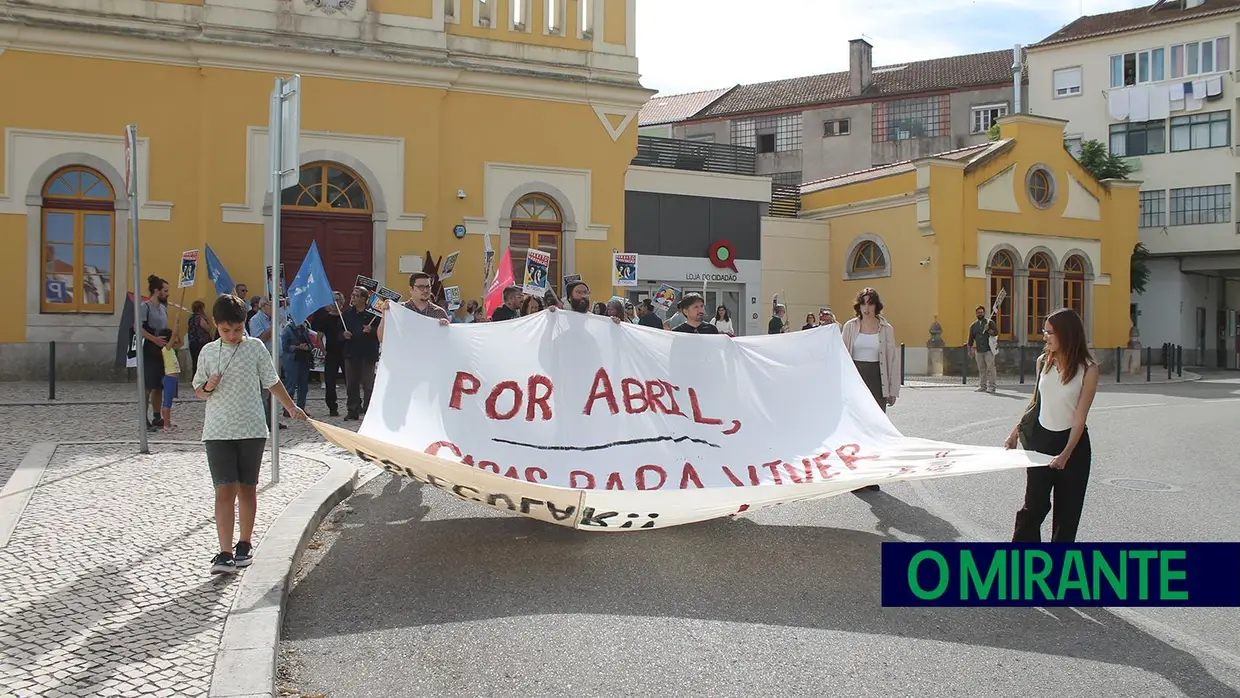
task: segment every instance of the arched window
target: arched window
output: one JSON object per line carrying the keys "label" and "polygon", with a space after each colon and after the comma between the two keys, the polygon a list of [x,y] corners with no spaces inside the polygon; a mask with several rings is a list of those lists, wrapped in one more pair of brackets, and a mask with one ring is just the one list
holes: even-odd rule
{"label": "arched window", "polygon": [[853,255],[850,266],[851,273],[855,275],[870,275],[880,273],[887,269],[887,261],[881,248],[874,241],[866,241],[859,245]]}
{"label": "arched window", "polygon": [[536,249],[550,253],[551,260],[548,271],[549,287],[558,289],[562,285],[559,264],[563,225],[563,217],[557,204],[549,197],[543,194],[529,194],[515,203],[510,216],[511,222],[509,244],[515,276],[521,279],[526,258],[526,249]]}
{"label": "arched window", "polygon": [[325,162],[315,162],[302,166],[299,182],[283,191],[281,197],[282,208],[307,211],[371,212],[370,198],[360,177],[337,163]]}
{"label": "arched window", "polygon": [[1029,276],[1027,284],[1027,322],[1028,340],[1040,340],[1045,319],[1050,309],[1050,269],[1051,265],[1048,257],[1042,253],[1037,253],[1029,260],[1028,271]]}
{"label": "arched window", "polygon": [[1064,282],[1063,295],[1065,307],[1072,308],[1084,321],[1085,315],[1085,301],[1084,297],[1085,285],[1085,268],[1083,259],[1077,255],[1073,255],[1066,260],[1064,267]]}
{"label": "arched window", "polygon": [[86,167],[72,166],[55,172],[45,183],[42,195],[43,292],[41,298],[41,311],[49,313],[84,312],[113,313],[113,280],[115,196],[110,184],[100,173]]}
{"label": "arched window", "polygon": [[1000,339],[1012,340],[1014,335],[1013,322],[1014,260],[1010,253],[1004,250],[998,250],[992,257],[988,271],[990,292],[989,296],[992,307],[1001,292],[1005,292],[1005,297],[995,317]]}

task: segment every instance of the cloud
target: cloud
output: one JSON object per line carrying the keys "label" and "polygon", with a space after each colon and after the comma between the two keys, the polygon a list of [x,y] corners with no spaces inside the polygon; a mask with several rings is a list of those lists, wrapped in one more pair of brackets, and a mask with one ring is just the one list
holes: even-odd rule
{"label": "cloud", "polygon": [[1023,0],[941,0],[913,3],[903,0],[869,0],[864,3],[825,2],[821,0],[768,0],[764,4],[737,0],[637,0],[637,50],[644,85],[668,94],[848,70],[848,40],[864,37],[874,45],[874,63],[880,65],[1007,48],[1040,40],[1079,16],[1146,5],[1142,0],[1042,0],[1036,4]]}

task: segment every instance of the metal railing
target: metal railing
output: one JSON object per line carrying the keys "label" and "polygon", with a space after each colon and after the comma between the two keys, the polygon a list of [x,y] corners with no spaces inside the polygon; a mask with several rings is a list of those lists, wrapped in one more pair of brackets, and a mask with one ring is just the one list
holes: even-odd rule
{"label": "metal railing", "polygon": [[655,167],[700,172],[756,176],[756,152],[754,148],[724,144],[648,136],[639,136],[637,154],[630,164],[637,166]]}
{"label": "metal railing", "polygon": [[768,216],[795,218],[800,214],[801,206],[800,185],[772,184],[772,194],[768,212]]}

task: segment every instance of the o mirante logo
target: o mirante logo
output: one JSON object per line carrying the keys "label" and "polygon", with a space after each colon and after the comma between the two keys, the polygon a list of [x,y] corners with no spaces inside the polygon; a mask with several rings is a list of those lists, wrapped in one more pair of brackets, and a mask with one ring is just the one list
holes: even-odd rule
{"label": "o mirante logo", "polygon": [[1035,544],[985,543],[882,543],[882,606],[1141,606],[1240,607],[1240,543],[1123,543]]}

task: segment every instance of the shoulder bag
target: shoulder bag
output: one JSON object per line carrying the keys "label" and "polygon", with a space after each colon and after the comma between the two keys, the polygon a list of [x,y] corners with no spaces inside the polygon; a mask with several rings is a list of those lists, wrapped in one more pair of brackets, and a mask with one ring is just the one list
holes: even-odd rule
{"label": "shoulder bag", "polygon": [[1035,427],[1040,413],[1040,395],[1038,387],[1042,371],[1042,358],[1040,357],[1035,361],[1036,371],[1033,396],[1030,403],[1023,414],[1018,425],[1018,436],[1021,447],[1026,450],[1030,450],[1030,445]]}

